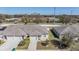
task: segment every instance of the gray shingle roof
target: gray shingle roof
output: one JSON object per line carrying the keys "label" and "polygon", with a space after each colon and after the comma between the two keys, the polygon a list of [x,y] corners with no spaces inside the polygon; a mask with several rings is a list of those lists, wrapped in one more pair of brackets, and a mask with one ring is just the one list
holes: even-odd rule
{"label": "gray shingle roof", "polygon": [[74,37],[75,36],[79,36],[79,24],[74,24],[68,27],[63,31],[62,32],[61,34],[67,33],[71,33],[69,34]]}
{"label": "gray shingle roof", "polygon": [[62,26],[58,27],[55,27],[53,28],[57,31],[55,32],[59,32],[57,33],[59,34],[63,33],[61,32],[65,30],[67,26]]}
{"label": "gray shingle roof", "polygon": [[49,33],[48,32],[46,28],[38,25],[22,25],[18,27],[23,30],[25,32],[30,35],[41,35]]}
{"label": "gray shingle roof", "polygon": [[13,36],[18,36],[27,35],[27,34],[31,36],[35,36],[40,35],[47,34],[48,32],[46,28],[38,25],[10,25],[12,26],[8,26],[2,33],[2,35]]}
{"label": "gray shingle roof", "polygon": [[3,31],[3,35],[12,36],[19,36],[26,35],[26,33],[22,31],[22,30],[15,26],[9,26]]}
{"label": "gray shingle roof", "polygon": [[55,31],[61,35],[64,34],[69,33],[70,36],[75,37],[79,37],[79,24],[74,24],[72,25],[66,26],[56,27],[53,29],[57,30]]}

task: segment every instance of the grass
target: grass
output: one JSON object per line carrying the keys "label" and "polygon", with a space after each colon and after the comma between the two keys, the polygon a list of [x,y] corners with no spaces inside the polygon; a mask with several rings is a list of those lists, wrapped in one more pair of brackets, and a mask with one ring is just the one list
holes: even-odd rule
{"label": "grass", "polygon": [[0,40],[0,46],[5,42],[2,40]]}
{"label": "grass", "polygon": [[48,39],[51,40],[55,38],[51,31],[49,31],[48,35]]}
{"label": "grass", "polygon": [[16,49],[20,50],[25,49],[27,49],[29,45],[30,41],[30,38],[25,38],[24,40],[20,42]]}

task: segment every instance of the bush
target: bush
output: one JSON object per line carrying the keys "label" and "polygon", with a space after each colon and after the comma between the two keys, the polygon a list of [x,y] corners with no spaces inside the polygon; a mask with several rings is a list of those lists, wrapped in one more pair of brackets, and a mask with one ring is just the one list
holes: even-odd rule
{"label": "bush", "polygon": [[62,38],[61,41],[69,47],[72,45],[73,40],[69,33],[65,34]]}
{"label": "bush", "polygon": [[5,42],[3,40],[0,40],[0,45],[1,45]]}
{"label": "bush", "polygon": [[61,41],[55,40],[51,40],[51,43],[54,45],[56,45],[54,46],[60,48],[58,49],[63,49],[67,47],[68,46]]}
{"label": "bush", "polygon": [[27,49],[28,47],[30,42],[30,38],[28,37],[27,37],[22,41],[21,41],[17,47],[17,49]]}
{"label": "bush", "polygon": [[56,46],[60,45],[60,42],[56,40],[51,40],[51,44],[52,44]]}
{"label": "bush", "polygon": [[25,41],[21,41],[19,45],[17,46],[21,46],[25,45]]}
{"label": "bush", "polygon": [[41,45],[46,46],[49,44],[49,41],[47,40],[42,42],[41,41]]}

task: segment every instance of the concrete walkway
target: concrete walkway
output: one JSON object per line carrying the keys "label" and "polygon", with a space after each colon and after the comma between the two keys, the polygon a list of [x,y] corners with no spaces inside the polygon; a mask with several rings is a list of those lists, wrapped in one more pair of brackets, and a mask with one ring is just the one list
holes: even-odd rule
{"label": "concrete walkway", "polygon": [[26,50],[31,51],[35,51],[37,47],[37,40],[38,42],[37,37],[31,37],[30,43],[28,49]]}

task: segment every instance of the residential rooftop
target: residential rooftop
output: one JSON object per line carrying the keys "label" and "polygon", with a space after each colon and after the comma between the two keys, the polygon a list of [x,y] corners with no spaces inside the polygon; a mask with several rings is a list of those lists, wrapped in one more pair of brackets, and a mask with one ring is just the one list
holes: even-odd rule
{"label": "residential rooftop", "polygon": [[48,31],[46,27],[44,27],[37,25],[9,25],[11,26],[6,26],[8,27],[4,30],[0,32],[1,35],[12,36],[17,36],[28,35],[33,36],[44,35],[48,33]]}
{"label": "residential rooftop", "polygon": [[73,25],[64,26],[56,27],[55,26],[54,31],[56,31],[56,33],[60,34],[58,35],[62,35],[68,33],[70,33],[68,34],[74,38],[75,37],[79,37],[79,24],[71,24]]}

